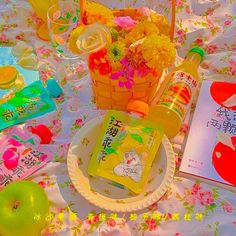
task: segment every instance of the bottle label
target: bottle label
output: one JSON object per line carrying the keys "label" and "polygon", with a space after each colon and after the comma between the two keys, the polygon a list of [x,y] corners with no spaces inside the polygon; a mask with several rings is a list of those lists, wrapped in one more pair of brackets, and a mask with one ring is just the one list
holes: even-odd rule
{"label": "bottle label", "polygon": [[183,71],[175,71],[171,76],[172,78],[166,88],[161,99],[160,100],[158,105],[161,106],[167,107],[173,111],[178,115],[181,120],[183,120],[185,116],[191,105],[192,101],[193,95],[198,85],[198,81],[193,78],[193,76]]}

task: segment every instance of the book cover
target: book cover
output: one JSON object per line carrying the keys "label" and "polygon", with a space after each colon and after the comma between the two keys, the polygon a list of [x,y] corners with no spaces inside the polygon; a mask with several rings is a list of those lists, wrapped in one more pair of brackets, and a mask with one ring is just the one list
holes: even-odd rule
{"label": "book cover", "polygon": [[207,81],[203,81],[196,108],[194,114],[188,137],[179,172],[180,176],[197,178],[202,180],[230,190],[236,191],[236,83],[220,82],[205,80]]}

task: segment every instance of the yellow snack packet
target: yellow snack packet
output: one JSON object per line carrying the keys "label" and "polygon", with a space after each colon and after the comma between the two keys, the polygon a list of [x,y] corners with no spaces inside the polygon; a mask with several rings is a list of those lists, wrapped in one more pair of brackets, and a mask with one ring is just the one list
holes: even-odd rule
{"label": "yellow snack packet", "polygon": [[152,164],[162,140],[163,132],[162,128],[158,125],[148,120],[142,119],[120,111],[108,111],[104,119],[101,132],[99,136],[92,156],[88,166],[88,173],[93,176],[99,176],[115,182],[126,187],[135,193],[141,193],[148,179],[148,177]]}

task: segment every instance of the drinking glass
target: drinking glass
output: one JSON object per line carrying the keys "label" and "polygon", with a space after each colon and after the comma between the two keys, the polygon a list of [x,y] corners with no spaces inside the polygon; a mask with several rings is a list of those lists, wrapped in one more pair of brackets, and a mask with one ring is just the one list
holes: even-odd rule
{"label": "drinking glass", "polygon": [[87,73],[87,69],[86,58],[80,55],[73,53],[70,49],[69,44],[69,40],[71,32],[79,25],[80,21],[80,4],[76,1],[64,1],[60,0],[59,3],[54,5],[50,7],[47,14],[49,35],[50,37],[52,47],[54,48],[57,54],[61,59],[61,61],[56,70],[57,78],[61,84],[63,83],[62,79],[66,77],[68,82],[74,85],[82,79]]}

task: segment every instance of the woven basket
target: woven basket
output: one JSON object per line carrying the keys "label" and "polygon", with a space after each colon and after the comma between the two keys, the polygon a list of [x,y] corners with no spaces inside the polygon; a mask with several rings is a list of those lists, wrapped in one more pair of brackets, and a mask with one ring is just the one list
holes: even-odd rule
{"label": "woven basket", "polygon": [[[144,77],[138,77],[136,76],[133,78],[134,82],[132,89],[123,88],[119,87],[117,82],[110,79],[108,75],[104,76],[100,75],[98,72],[90,70],[90,74],[92,82],[92,86],[94,94],[94,97],[97,107],[101,109],[109,109],[122,110],[126,110],[129,101],[134,99],[143,101],[149,104],[151,103],[157,90],[157,87],[161,77],[162,73],[155,76],[151,73]],[[126,16],[128,15],[132,17],[136,14],[136,9],[130,8],[125,9],[117,10],[113,11],[115,16]]]}

